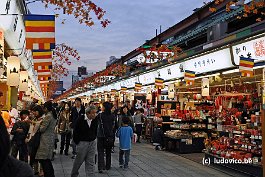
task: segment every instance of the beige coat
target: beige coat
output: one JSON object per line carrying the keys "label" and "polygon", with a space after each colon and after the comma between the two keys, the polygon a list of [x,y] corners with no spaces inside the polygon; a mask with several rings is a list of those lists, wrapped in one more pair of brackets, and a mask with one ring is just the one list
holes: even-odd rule
{"label": "beige coat", "polygon": [[56,124],[56,119],[53,117],[52,112],[50,112],[46,114],[44,119],[43,120],[40,125],[40,130],[41,134],[40,145],[37,152],[36,157],[36,159],[52,159],[54,147],[54,138],[55,134],[54,131]]}

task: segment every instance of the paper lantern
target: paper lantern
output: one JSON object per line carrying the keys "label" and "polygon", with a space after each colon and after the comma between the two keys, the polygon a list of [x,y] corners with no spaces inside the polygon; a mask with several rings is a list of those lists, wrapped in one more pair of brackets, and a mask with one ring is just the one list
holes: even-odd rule
{"label": "paper lantern", "polygon": [[202,99],[202,95],[201,94],[197,94],[196,97],[197,100],[201,100]]}
{"label": "paper lantern", "polygon": [[209,96],[209,90],[210,92],[209,86],[210,88],[209,83],[210,82],[208,78],[203,78],[201,84],[202,96]]}
{"label": "paper lantern", "polygon": [[19,86],[20,80],[19,76],[20,66],[20,60],[19,58],[15,56],[10,56],[12,57],[8,57],[7,62],[7,85],[12,86]]}
{"label": "paper lantern", "polygon": [[152,90],[149,86],[147,89],[147,98],[145,99],[149,100],[152,100]]}
{"label": "paper lantern", "polygon": [[175,85],[173,84],[169,84],[168,89],[168,98],[171,99],[175,97]]}
{"label": "paper lantern", "polygon": [[19,90],[20,91],[27,91],[28,89],[28,72],[26,71],[21,71],[20,74]]}

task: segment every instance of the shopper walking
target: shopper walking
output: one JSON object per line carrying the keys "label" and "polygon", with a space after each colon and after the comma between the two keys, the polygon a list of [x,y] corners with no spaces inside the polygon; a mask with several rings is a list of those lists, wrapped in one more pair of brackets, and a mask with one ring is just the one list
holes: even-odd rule
{"label": "shopper walking", "polygon": [[145,110],[141,109],[137,109],[135,115],[133,116],[133,120],[135,128],[135,131],[137,135],[137,141],[135,142],[140,143],[141,143],[140,139],[142,134],[142,125],[143,123],[145,118],[147,118],[143,115],[143,111]]}
{"label": "shopper walking", "polygon": [[121,127],[122,123],[123,116],[124,117],[129,117],[130,121],[129,126],[131,126],[134,130],[134,126],[132,116],[130,112],[129,111],[128,107],[127,106],[123,106],[120,111],[120,114],[118,118],[118,127]]}
{"label": "shopper walking", "polygon": [[75,160],[74,163],[71,174],[71,177],[77,177],[79,174],[79,169],[81,165],[85,162],[85,166],[86,176],[89,177],[95,176],[95,168],[94,166],[95,162],[96,146],[96,142],[98,123],[98,119],[96,119],[97,110],[96,106],[90,105],[85,111],[86,115],[82,116],[77,120],[75,128],[74,127],[73,138],[74,141],[77,145],[77,155]]}
{"label": "shopper walking", "polygon": [[27,119],[29,115],[29,111],[25,110],[22,110],[20,113],[20,118],[21,120],[16,122],[13,127],[11,131],[11,135],[13,135],[12,144],[12,151],[11,153],[14,158],[18,158],[17,157],[19,151],[19,160],[23,161],[28,162],[28,151],[26,141],[27,136],[29,131],[30,125],[30,123],[25,119]]}
{"label": "shopper walking", "polygon": [[[121,168],[127,169],[128,167],[129,160],[131,147],[131,143],[133,136],[133,129],[129,126],[130,120],[130,118],[128,117],[123,117],[122,121],[122,125],[117,132],[116,136],[119,138],[120,147],[119,158],[119,164]],[[124,160],[124,156],[125,154],[125,158]]]}
{"label": "shopper walking", "polygon": [[41,134],[40,143],[36,156],[36,159],[39,160],[39,161],[42,166],[44,174],[44,177],[54,177],[54,170],[51,161],[53,155],[54,143],[54,131],[56,124],[56,117],[57,117],[55,109],[54,109],[51,101],[49,101],[44,104],[44,107],[45,117],[43,120],[40,125],[40,126],[39,130]]}
{"label": "shopper walking", "polygon": [[[80,98],[77,97],[75,100],[75,106],[72,108],[70,118],[70,125],[72,133],[75,126],[77,121],[80,117],[84,116],[85,112],[85,108],[86,107],[82,106],[82,102]],[[72,158],[75,159],[76,157],[77,152],[76,149],[76,145],[72,139],[71,146],[72,144],[73,153],[72,151],[73,155]]]}
{"label": "shopper walking", "polygon": [[68,155],[69,148],[71,137],[70,120],[70,106],[67,102],[61,109],[58,122],[58,132],[61,136],[61,141],[60,154],[62,155],[64,151],[65,156],[66,155]]}
{"label": "shopper walking", "polygon": [[[104,169],[109,170],[111,167],[111,150],[113,146],[114,140],[113,135],[113,131],[115,118],[113,114],[111,112],[112,105],[108,102],[104,102],[103,104],[102,111],[103,112],[98,115],[99,122],[98,137],[97,141],[98,157],[98,167],[99,173],[102,173]],[[104,151],[106,154],[106,164],[105,162],[104,155]]]}
{"label": "shopper walking", "polygon": [[9,155],[10,149],[10,142],[9,135],[6,128],[5,123],[1,115],[0,116],[0,163],[0,176],[3,177],[34,177],[33,172],[29,165],[24,162],[18,160]]}

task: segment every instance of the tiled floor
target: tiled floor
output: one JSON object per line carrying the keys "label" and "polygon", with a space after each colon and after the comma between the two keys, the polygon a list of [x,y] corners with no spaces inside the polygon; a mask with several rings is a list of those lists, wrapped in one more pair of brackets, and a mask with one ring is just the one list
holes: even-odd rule
{"label": "tiled floor", "polygon": [[[208,177],[206,176],[222,177],[231,176],[219,171],[189,160],[180,156],[168,152],[160,151],[155,151],[150,144],[140,143],[142,144],[134,144],[129,165],[129,170],[125,171],[118,166],[118,155],[117,151],[113,153],[112,160],[112,168],[110,171],[106,171],[102,174],[99,174],[96,170],[96,176],[104,177],[111,176],[118,176],[135,177],[139,176],[144,177],[179,177]],[[70,177],[73,161],[70,156],[56,155],[56,159],[53,163],[56,177]],[[80,169],[80,177],[85,177],[84,164]]]}

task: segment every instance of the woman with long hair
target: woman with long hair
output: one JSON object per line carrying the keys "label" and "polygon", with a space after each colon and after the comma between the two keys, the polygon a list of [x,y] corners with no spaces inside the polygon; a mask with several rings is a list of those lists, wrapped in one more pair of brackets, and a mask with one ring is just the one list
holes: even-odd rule
{"label": "woman with long hair", "polygon": [[123,116],[124,117],[129,117],[130,121],[129,126],[131,126],[134,130],[134,126],[132,116],[130,112],[128,107],[126,105],[122,107],[121,106],[120,113],[120,114],[118,118],[118,127],[121,127],[122,123]]}
{"label": "woman with long hair", "polygon": [[63,154],[63,150],[65,154],[65,155],[69,155],[68,154],[70,143],[71,137],[70,120],[70,107],[69,103],[65,103],[64,108],[63,106],[59,116],[58,127],[58,132],[61,136],[61,141],[60,154]]}
{"label": "woman with long hair", "polygon": [[39,130],[41,134],[40,143],[36,156],[36,158],[41,164],[43,169],[44,175],[44,177],[54,177],[54,170],[51,161],[53,155],[54,143],[54,135],[55,137],[54,131],[56,124],[56,120],[57,114],[56,116],[56,111],[53,107],[53,105],[51,101],[47,101],[49,102],[44,103],[44,109],[45,116],[42,122],[41,122]]}
{"label": "woman with long hair", "polygon": [[[104,102],[102,107],[101,109],[102,111],[103,112],[98,115],[99,124],[98,135],[97,143],[98,153],[98,167],[99,173],[102,173],[104,169],[109,170],[111,167],[111,152],[113,145],[114,141],[113,136],[113,131],[115,124],[115,117],[111,112],[112,104],[108,102]],[[106,154],[106,162],[105,164],[104,154],[104,150]]]}

